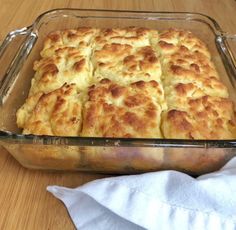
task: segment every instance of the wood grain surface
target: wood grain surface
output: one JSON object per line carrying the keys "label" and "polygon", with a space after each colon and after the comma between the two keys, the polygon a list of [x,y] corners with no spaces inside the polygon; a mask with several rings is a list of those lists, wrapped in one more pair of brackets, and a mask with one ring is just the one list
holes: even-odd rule
{"label": "wood grain surface", "polygon": [[[24,169],[4,150],[0,146],[0,229],[59,229],[75,229],[63,204],[46,191],[46,186],[56,184],[71,187],[76,187],[89,181],[99,178],[105,177],[105,175],[82,173],[59,172],[55,173],[33,170]],[[236,1],[232,0],[149,0],[138,0],[86,0],[82,1],[76,0],[42,0],[38,1],[28,0],[0,0],[0,40],[4,39],[7,33],[15,29],[23,27],[31,24],[37,16],[45,11],[56,8],[82,8],[105,9],[134,10],[161,11],[183,11],[198,12],[206,14],[216,19],[216,20],[225,31],[236,34]]]}

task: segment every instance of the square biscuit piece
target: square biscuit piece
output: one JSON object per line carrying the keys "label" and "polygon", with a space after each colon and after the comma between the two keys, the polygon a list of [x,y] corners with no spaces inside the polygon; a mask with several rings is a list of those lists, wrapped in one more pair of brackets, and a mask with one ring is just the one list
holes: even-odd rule
{"label": "square biscuit piece", "polygon": [[66,83],[70,84],[72,83],[76,84],[76,87],[81,90],[87,87],[90,83],[92,77],[92,73],[93,69],[91,64],[89,61],[89,56],[82,52],[76,48],[72,47],[63,47],[65,48],[60,48],[56,50],[54,54],[50,57],[45,57],[39,60],[40,61],[35,61],[34,65],[35,75],[31,83],[30,95],[40,92],[47,93],[59,88]]}
{"label": "square biscuit piece", "polygon": [[80,132],[81,128],[82,121],[81,117],[82,109],[82,98],[81,94],[77,93],[76,86],[73,84],[65,84],[60,88],[47,94],[39,93],[34,95],[28,98],[25,103],[17,112],[17,123],[19,127],[23,128],[23,134],[49,135],[64,136],[78,136]]}
{"label": "square biscuit piece", "polygon": [[55,52],[59,49],[67,47],[72,47],[76,48],[81,51],[86,52],[89,54],[91,53],[92,44],[92,40],[99,30],[95,28],[85,27],[80,27],[76,29],[72,29],[57,31],[51,32],[46,38],[44,42],[43,50],[40,53],[42,57],[50,57],[55,54]]}
{"label": "square biscuit piece", "polygon": [[165,77],[169,72],[176,74],[192,75],[195,74],[201,75],[207,77],[212,77],[219,78],[218,74],[214,65],[212,61],[207,57],[206,56],[199,52],[195,52],[193,53],[190,51],[185,47],[180,47],[180,49],[176,52],[172,54],[163,56],[161,60],[162,60],[163,73]]}
{"label": "square biscuit piece", "polygon": [[196,99],[205,96],[228,98],[228,93],[227,89],[218,79],[212,78],[206,79],[198,77],[194,78],[191,79],[194,81],[190,81],[190,79],[184,80],[177,82],[171,82],[168,84],[164,85],[165,96],[168,107],[169,108],[185,109],[187,101],[191,99]]}
{"label": "square biscuit piece", "polygon": [[117,137],[158,138],[162,137],[160,130],[160,118],[164,101],[164,93],[161,86],[155,81],[146,82],[142,81],[133,83],[125,87],[115,83],[107,79],[103,79],[97,84],[90,87],[88,93],[89,98],[84,107],[83,114],[83,127],[81,136],[94,137]]}
{"label": "square biscuit piece", "polygon": [[124,28],[108,28],[100,29],[100,30],[96,35],[93,41],[94,45],[94,47],[100,48],[102,47],[106,44],[110,44],[114,43],[119,44],[123,44],[130,45],[136,47],[142,47],[157,43],[157,42],[159,38],[159,34],[157,30],[147,29],[149,28],[137,27],[128,27]]}
{"label": "square biscuit piece", "polygon": [[167,103],[171,108],[171,104],[176,104],[176,106],[180,106],[178,102],[180,100],[184,100],[190,98],[196,98],[208,95],[209,96],[215,97],[228,98],[229,96],[227,88],[220,80],[213,77],[206,78],[201,76],[202,75],[192,75],[190,76],[180,75],[178,76],[173,76],[169,78],[171,79],[165,79],[164,84],[164,89]]}
{"label": "square biscuit piece", "polygon": [[181,47],[178,51],[172,54],[164,56],[162,59],[162,69],[163,73],[162,78],[167,101],[178,104],[176,101],[173,101],[173,96],[182,97],[181,100],[185,97],[190,97],[195,98],[206,95],[219,97],[226,98],[229,96],[228,91],[226,87],[220,80],[214,65],[210,59],[201,53],[199,52],[192,53],[186,48]]}
{"label": "square biscuit piece", "polygon": [[160,61],[154,50],[151,46],[137,47],[125,44],[112,43],[110,44],[106,44],[100,49],[94,50],[92,58],[93,64],[95,70],[94,75],[94,80],[98,81],[104,78],[112,79],[111,80],[125,85],[134,82],[142,80],[147,81],[154,80],[160,82],[161,80],[161,66]]}
{"label": "square biscuit piece", "polygon": [[162,129],[163,133],[166,138],[187,139],[216,139],[214,140],[223,139],[234,139],[235,128],[236,126],[235,115],[232,101],[226,98],[212,97],[208,96],[204,96],[196,99],[190,99],[186,100],[185,106],[179,109],[175,108],[170,108],[162,114]]}
{"label": "square biscuit piece", "polygon": [[173,28],[170,28],[170,29],[163,31],[159,34],[159,38],[158,43],[156,47],[163,57],[164,56],[168,55],[179,51],[179,49],[184,48],[195,54],[200,53],[205,56],[205,57],[210,59],[212,57],[211,56],[207,47],[204,42],[203,42],[191,32],[190,31]]}

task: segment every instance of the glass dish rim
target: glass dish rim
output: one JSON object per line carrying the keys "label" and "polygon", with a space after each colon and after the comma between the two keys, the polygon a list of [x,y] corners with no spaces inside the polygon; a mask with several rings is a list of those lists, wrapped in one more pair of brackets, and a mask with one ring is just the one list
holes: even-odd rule
{"label": "glass dish rim", "polygon": [[69,12],[78,11],[82,12],[85,11],[95,12],[118,13],[131,13],[144,14],[142,13],[152,14],[175,15],[189,15],[202,16],[210,20],[214,25],[216,30],[220,31],[224,32],[223,31],[220,26],[215,19],[205,14],[196,12],[184,11],[178,11],[174,12],[168,11],[145,11],[127,10],[116,10],[100,9],[96,9],[82,8],[84,9],[78,8],[54,8],[56,9],[51,9],[40,14],[29,27],[32,26],[33,26],[38,23],[41,19],[42,18],[49,14],[56,12],[65,11],[71,11]]}
{"label": "glass dish rim", "polygon": [[[29,134],[31,135],[19,134],[13,133],[8,131],[0,130],[0,141],[14,142],[16,144],[35,144],[52,145],[87,146],[95,147],[96,146],[102,146],[106,147],[110,146],[117,147],[174,147],[180,148],[184,147],[193,148],[236,148],[236,139],[228,140],[192,140],[182,139],[138,138],[109,138],[101,137],[57,136],[37,135]],[[37,17],[31,25],[24,28],[27,30],[33,31],[44,17],[50,16],[54,13],[79,12],[122,13],[135,14],[150,14],[156,14],[156,16],[163,17],[167,15],[186,16],[199,16],[211,22],[211,24],[203,20],[199,21],[207,24],[214,33],[216,35],[222,35],[227,34],[221,28],[215,19],[207,15],[200,13],[185,11],[178,12],[162,11],[143,11],[121,10],[93,9],[65,8],[56,8],[44,12]],[[14,30],[8,34],[14,34],[14,32],[20,30]],[[177,19],[172,17],[172,20]],[[106,18],[105,14],[103,18]]]}

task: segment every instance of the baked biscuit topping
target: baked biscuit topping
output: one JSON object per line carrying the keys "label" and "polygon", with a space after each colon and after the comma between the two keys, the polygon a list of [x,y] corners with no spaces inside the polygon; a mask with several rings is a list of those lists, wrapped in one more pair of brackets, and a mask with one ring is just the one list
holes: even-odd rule
{"label": "baked biscuit topping", "polygon": [[92,49],[91,48],[91,41],[93,37],[97,34],[98,30],[94,28],[83,27],[79,27],[81,28],[76,29],[57,31],[53,32],[48,35],[44,43],[44,45],[43,49],[40,53],[42,57],[49,57],[55,54],[55,52],[59,49],[67,47],[73,47],[78,49],[78,50],[87,52]]}
{"label": "baked biscuit topping", "polygon": [[192,33],[190,31],[186,31],[178,29],[170,29],[165,31],[164,31],[160,34],[159,45],[159,49],[161,53],[165,55],[167,54],[171,54],[177,51],[182,49],[186,49],[196,54],[200,53],[204,55],[208,58],[210,59],[210,54],[205,44]]}
{"label": "baked biscuit topping", "polygon": [[163,57],[163,71],[166,72],[170,72],[171,74],[178,75],[191,75],[195,74],[199,75],[204,75],[208,77],[213,77],[218,78],[218,75],[215,68],[213,64],[207,57],[200,53],[193,53],[187,50],[182,52],[179,50],[179,51],[174,53],[170,55],[167,55]]}
{"label": "baked biscuit topping", "polygon": [[233,107],[233,103],[228,99],[206,96],[195,99],[190,99],[186,100],[184,109],[171,109],[163,113],[162,128],[163,133],[165,137],[169,138],[194,139],[233,139],[234,137],[233,133],[231,132],[236,123],[235,118]]}
{"label": "baked biscuit topping", "polygon": [[63,47],[65,48],[60,48],[55,51],[55,54],[50,57],[45,57],[38,61],[35,61],[34,65],[34,69],[36,72],[34,77],[32,80],[32,85],[30,91],[30,96],[38,92],[48,93],[60,87],[66,83],[75,83],[78,89],[83,89],[87,87],[90,83],[92,75],[92,67],[89,61],[89,56],[85,55],[75,48],[73,47]]}
{"label": "baked biscuit topping", "polygon": [[93,62],[95,70],[94,77],[99,80],[105,77],[117,82],[125,84],[141,80],[147,81],[154,80],[160,82],[161,74],[161,67],[159,59],[151,46],[147,46],[136,48],[126,44],[117,44],[113,43],[111,44],[107,44],[102,47],[102,49],[94,51]]}
{"label": "baked biscuit topping", "polygon": [[94,40],[95,45],[98,47],[102,47],[106,44],[116,43],[117,44],[127,44],[136,47],[141,47],[148,46],[152,43],[156,43],[159,36],[157,31],[145,28],[135,27],[128,27],[126,28],[115,28],[101,29],[97,35]]}
{"label": "baked biscuit topping", "polygon": [[106,137],[135,137],[158,138],[162,137],[159,127],[160,121],[160,117],[162,109],[160,105],[163,102],[164,94],[159,84],[155,81],[146,82],[142,81],[133,83],[125,87],[112,82],[107,79],[103,79],[97,84],[90,87],[88,92],[89,98],[84,107],[83,114],[83,125],[82,136],[99,137],[103,136]]}
{"label": "baked biscuit topping", "polygon": [[25,103],[17,112],[17,125],[23,129],[23,133],[28,134],[68,136],[113,137],[157,138],[192,139],[231,139],[235,137],[236,123],[233,103],[229,99],[228,91],[225,85],[221,82],[206,45],[191,32],[178,29],[171,29],[160,32],[151,29],[135,27],[119,28],[107,28],[101,29],[83,27],[76,29],[58,31],[50,33],[46,39],[41,53],[41,59],[34,63],[35,76],[32,80],[29,95]]}
{"label": "baked biscuit topping", "polygon": [[181,76],[177,78],[173,77],[168,80],[164,81],[165,85],[164,87],[166,96],[166,100],[168,101],[172,100],[172,97],[190,97],[195,98],[206,95],[213,96],[221,97],[224,98],[228,98],[228,93],[227,89],[224,84],[217,79],[212,77],[213,78],[206,78],[199,76]]}
{"label": "baked biscuit topping", "polygon": [[77,92],[75,84],[65,84],[60,88],[47,94],[38,94],[27,99],[25,104],[18,110],[17,115],[17,122],[19,127],[23,127],[23,133],[26,134],[51,135],[64,136],[78,136],[80,132],[81,128],[81,122],[82,102],[81,95]]}

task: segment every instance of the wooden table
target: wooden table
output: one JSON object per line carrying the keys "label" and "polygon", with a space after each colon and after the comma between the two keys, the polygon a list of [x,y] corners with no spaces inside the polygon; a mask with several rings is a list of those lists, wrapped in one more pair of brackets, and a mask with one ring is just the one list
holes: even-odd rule
{"label": "wooden table", "polygon": [[[68,173],[64,172],[56,173],[51,173],[24,169],[4,150],[0,146],[0,229],[65,229],[75,229],[63,204],[46,191],[46,186],[56,184],[71,187],[75,187],[95,179],[104,177],[104,175],[91,174],[87,173]],[[139,0],[101,0],[97,1],[89,0],[84,1],[74,0],[62,0],[58,1],[48,0],[35,1],[31,0],[0,0],[0,40],[2,40],[9,31],[26,26],[31,24],[38,15],[45,11],[55,8],[84,8],[107,9],[145,10],[150,11],[183,11],[198,12],[206,14],[216,19],[223,29],[231,33],[236,33],[236,2],[233,0],[177,0],[147,0],[143,1]]]}

